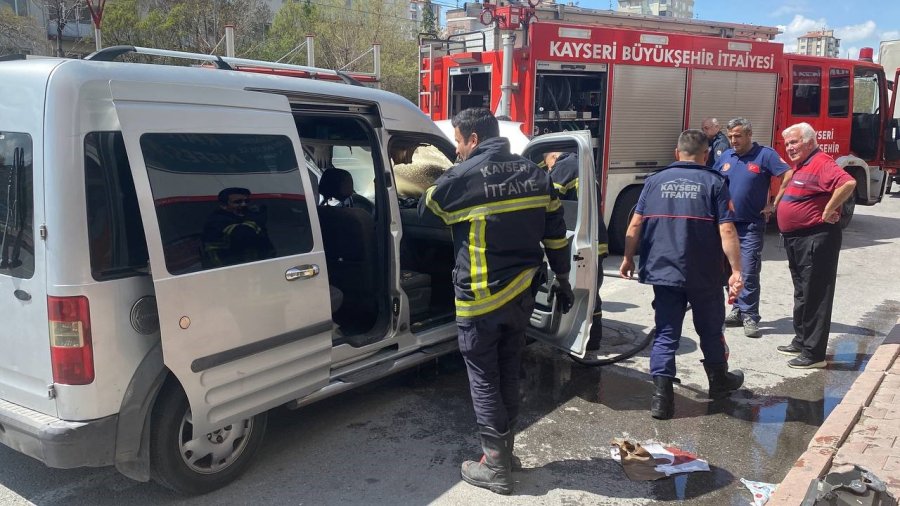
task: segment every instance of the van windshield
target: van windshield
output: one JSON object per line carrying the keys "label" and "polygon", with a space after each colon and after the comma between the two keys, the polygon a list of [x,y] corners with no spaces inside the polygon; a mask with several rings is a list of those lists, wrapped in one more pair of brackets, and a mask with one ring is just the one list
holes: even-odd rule
{"label": "van windshield", "polygon": [[31,278],[34,273],[33,194],[32,168],[33,162],[32,140],[29,134],[0,131],[0,274],[20,278]]}

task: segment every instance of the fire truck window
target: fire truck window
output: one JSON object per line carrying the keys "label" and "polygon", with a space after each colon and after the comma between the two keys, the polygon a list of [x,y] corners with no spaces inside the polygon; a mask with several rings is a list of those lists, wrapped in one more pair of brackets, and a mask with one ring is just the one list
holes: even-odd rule
{"label": "fire truck window", "polygon": [[792,81],[793,89],[792,116],[817,116],[820,114],[821,92],[821,68],[813,66],[804,66],[798,65],[793,67]]}
{"label": "fire truck window", "polygon": [[829,81],[829,97],[828,108],[830,117],[847,117],[849,114],[849,97],[850,75],[849,69],[834,68],[830,70]]}
{"label": "fire truck window", "polygon": [[878,109],[878,102],[879,86],[875,76],[864,75],[858,72],[854,79],[853,110],[853,114],[874,114]]}

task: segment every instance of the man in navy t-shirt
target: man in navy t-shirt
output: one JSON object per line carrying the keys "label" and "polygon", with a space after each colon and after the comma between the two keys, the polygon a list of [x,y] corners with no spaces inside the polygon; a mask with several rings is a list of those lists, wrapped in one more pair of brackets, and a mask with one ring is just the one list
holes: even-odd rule
{"label": "man in navy t-shirt", "polygon": [[631,278],[635,270],[634,257],[639,242],[641,247],[639,281],[653,286],[656,332],[651,352],[650,370],[656,388],[651,403],[651,415],[658,419],[672,418],[674,410],[673,380],[676,374],[675,359],[688,302],[692,307],[694,326],[698,334],[709,384],[709,398],[716,399],[726,397],[743,384],[743,373],[728,371],[728,351],[723,334],[725,312],[722,287],[727,281],[731,295],[737,295],[742,286],[739,245],[733,221],[733,211],[725,177],[705,165],[709,142],[701,130],[687,130],[680,135],[675,155],[680,160],[647,178],[626,235],[625,253],[620,269],[623,278]]}
{"label": "man in navy t-shirt", "polygon": [[732,147],[722,154],[715,166],[727,179],[735,210],[735,224],[740,242],[744,287],[726,320],[728,326],[743,326],[745,335],[756,338],[761,336],[759,321],[761,254],[763,248],[766,223],[775,210],[769,193],[772,177],[780,176],[790,169],[773,149],[752,142],[752,127],[750,121],[744,118],[735,118],[727,123],[727,135]]}

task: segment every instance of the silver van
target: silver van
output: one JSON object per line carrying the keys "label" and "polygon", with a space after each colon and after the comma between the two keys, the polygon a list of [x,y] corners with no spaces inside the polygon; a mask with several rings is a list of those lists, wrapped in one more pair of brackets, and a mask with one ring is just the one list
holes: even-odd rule
{"label": "silver van", "polygon": [[[108,50],[85,60],[7,58],[0,62],[0,309],[0,442],[56,468],[111,465],[135,480],[154,480],[181,493],[200,494],[225,485],[242,473],[260,448],[266,426],[266,411],[276,406],[299,407],[451,352],[457,349],[450,277],[453,261],[448,228],[418,220],[414,196],[399,194],[395,166],[410,161],[400,154],[419,147],[435,148],[452,161],[454,145],[411,103],[396,94],[349,84],[228,70],[243,61],[217,58],[219,69],[110,61]],[[566,316],[557,312],[545,288],[532,318],[531,336],[574,356],[584,357],[595,294],[597,197],[587,190],[579,201],[566,203],[577,304]],[[568,132],[534,139],[524,153],[538,160],[541,150],[580,150],[582,189],[595,185],[588,136]],[[331,205],[319,193],[342,168],[353,178],[352,205]],[[132,51],[172,57],[210,57],[128,47]]]}

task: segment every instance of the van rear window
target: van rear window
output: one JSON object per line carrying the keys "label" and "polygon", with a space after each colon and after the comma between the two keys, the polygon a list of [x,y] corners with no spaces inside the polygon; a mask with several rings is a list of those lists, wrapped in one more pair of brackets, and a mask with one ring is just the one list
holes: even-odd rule
{"label": "van rear window", "polygon": [[148,262],[148,253],[132,175],[121,132],[108,131],[87,133],[84,141],[88,236],[92,276],[99,281],[126,277],[145,273]]}
{"label": "van rear window", "polygon": [[32,140],[30,134],[0,131],[0,274],[20,278],[31,278],[34,273],[33,186],[33,159]]}

